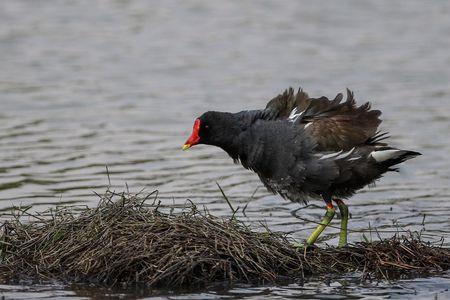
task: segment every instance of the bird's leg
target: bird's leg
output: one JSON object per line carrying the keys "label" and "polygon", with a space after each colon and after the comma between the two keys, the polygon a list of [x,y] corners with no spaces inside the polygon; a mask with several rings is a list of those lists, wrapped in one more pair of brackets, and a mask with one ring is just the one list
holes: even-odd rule
{"label": "bird's leg", "polygon": [[307,245],[311,245],[314,244],[317,239],[323,231],[326,228],[333,218],[335,214],[335,209],[332,204],[330,199],[329,201],[324,199],[327,205],[327,210],[325,215],[323,219],[317,227],[312,233],[309,237],[306,242]]}
{"label": "bird's leg", "polygon": [[347,229],[349,214],[348,208],[347,206],[342,200],[338,199],[334,199],[334,200],[338,207],[341,215],[341,226],[339,240],[338,247],[343,247],[347,245]]}

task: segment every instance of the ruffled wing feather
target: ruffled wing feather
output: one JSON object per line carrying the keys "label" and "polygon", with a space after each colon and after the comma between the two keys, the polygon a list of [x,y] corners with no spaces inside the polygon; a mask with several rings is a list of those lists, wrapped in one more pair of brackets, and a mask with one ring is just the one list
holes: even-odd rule
{"label": "ruffled wing feather", "polygon": [[300,114],[299,126],[304,126],[306,132],[312,136],[317,144],[317,150],[324,151],[347,150],[360,145],[377,142],[378,127],[381,122],[379,117],[382,113],[378,110],[372,110],[369,102],[359,106],[356,105],[353,92],[347,89],[347,99],[343,102],[343,94],[338,94],[332,101],[325,97],[317,98],[311,98],[301,88],[295,95],[293,89],[289,88],[288,90],[269,101],[265,109],[273,119],[285,119],[289,117],[294,109],[296,114]]}

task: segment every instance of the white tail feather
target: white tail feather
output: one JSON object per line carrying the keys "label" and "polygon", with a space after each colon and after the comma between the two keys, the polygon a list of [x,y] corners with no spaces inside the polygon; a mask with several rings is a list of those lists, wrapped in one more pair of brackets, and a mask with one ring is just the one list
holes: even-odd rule
{"label": "white tail feather", "polygon": [[394,149],[390,149],[388,150],[374,151],[370,153],[370,157],[371,155],[375,160],[376,161],[380,163],[397,157],[401,152],[404,152],[402,150]]}

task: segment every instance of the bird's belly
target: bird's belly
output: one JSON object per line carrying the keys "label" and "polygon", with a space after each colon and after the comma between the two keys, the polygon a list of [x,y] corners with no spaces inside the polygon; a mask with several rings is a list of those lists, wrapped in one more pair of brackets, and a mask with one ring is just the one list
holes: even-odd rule
{"label": "bird's belly", "polygon": [[261,180],[269,191],[273,193],[277,193],[285,199],[295,202],[300,202],[307,203],[307,201],[313,198],[317,198],[319,196],[303,188],[303,186],[299,184],[289,177],[276,179],[272,178],[264,178],[260,176]]}

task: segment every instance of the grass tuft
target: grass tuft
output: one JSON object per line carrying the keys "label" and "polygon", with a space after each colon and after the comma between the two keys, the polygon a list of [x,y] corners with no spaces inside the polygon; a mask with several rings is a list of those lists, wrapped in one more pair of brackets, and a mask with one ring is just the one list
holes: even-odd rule
{"label": "grass tuft", "polygon": [[[156,192],[145,198],[137,195],[107,191],[101,198],[97,207],[79,209],[60,207],[43,214],[32,214],[23,209],[17,209],[13,212],[14,218],[3,223],[0,229],[0,282],[15,282],[30,278],[38,281],[55,280],[74,283],[90,283],[112,285],[125,285],[143,284],[153,287],[164,287],[171,288],[201,286],[216,283],[264,283],[300,279],[310,275],[341,274],[360,271],[362,278],[395,279],[407,276],[423,276],[450,269],[450,249],[434,246],[421,241],[419,235],[395,236],[390,239],[376,242],[361,242],[342,248],[329,247],[325,248],[310,247],[305,251],[299,251],[292,246],[293,240],[286,235],[268,230],[256,231],[235,218],[228,220],[217,218],[206,212],[200,212],[192,203],[180,213],[164,212],[155,196]],[[32,221],[23,221],[24,216],[33,217]]]}

